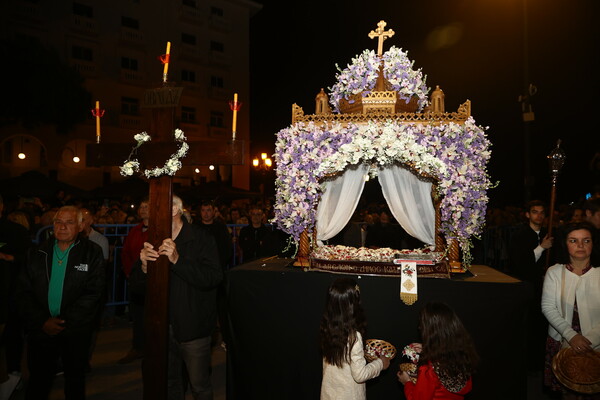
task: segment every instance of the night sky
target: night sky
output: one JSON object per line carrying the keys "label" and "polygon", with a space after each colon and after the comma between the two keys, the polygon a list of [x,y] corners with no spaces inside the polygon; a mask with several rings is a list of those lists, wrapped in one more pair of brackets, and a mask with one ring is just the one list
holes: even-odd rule
{"label": "night sky", "polygon": [[[368,34],[382,18],[396,34],[384,42],[384,52],[393,45],[402,48],[427,77],[426,84],[433,90],[437,84],[444,90],[446,111],[454,111],[467,99],[472,101],[472,114],[479,125],[489,127],[487,133],[492,145],[492,158],[487,169],[493,181],[499,181],[499,186],[489,192],[491,205],[521,205],[527,196],[524,184],[525,136],[530,138],[529,164],[533,183],[528,197],[550,201],[551,177],[546,158],[560,138],[568,159],[558,178],[557,199],[558,204],[576,202],[592,190],[594,175],[589,166],[593,156],[600,151],[600,138],[594,119],[600,109],[600,45],[599,2],[592,0],[495,0],[345,1],[309,0],[297,2],[264,0],[262,9],[251,20],[251,150],[273,152],[276,132],[290,125],[292,103],[302,106],[306,114],[314,113],[314,99],[321,87],[326,89],[335,83],[336,63],[342,68],[365,49],[377,49],[377,41],[368,38]],[[525,92],[526,83],[532,83],[538,90],[531,100],[536,119],[526,128],[522,120],[519,96]]]}

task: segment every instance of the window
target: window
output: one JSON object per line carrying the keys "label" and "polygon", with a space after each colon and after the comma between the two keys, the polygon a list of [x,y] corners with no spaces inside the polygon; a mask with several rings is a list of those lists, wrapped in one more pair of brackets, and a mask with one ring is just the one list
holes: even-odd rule
{"label": "window", "polygon": [[187,82],[196,82],[196,78],[195,71],[186,70],[182,70],[181,73],[181,80]]}
{"label": "window", "polygon": [[73,2],[73,14],[80,16],[89,18],[93,18],[93,9],[91,6],[79,3],[78,3]]}
{"label": "window", "polygon": [[224,122],[224,116],[223,112],[215,111],[211,111],[210,114],[210,126],[217,127],[224,127],[223,120]]}
{"label": "window", "polygon": [[210,44],[210,50],[213,51],[224,52],[224,47],[223,43],[215,41],[211,41]]}
{"label": "window", "polygon": [[197,8],[197,4],[196,0],[183,0],[182,3],[185,7],[186,6],[194,8]]}
{"label": "window", "polygon": [[75,45],[73,46],[72,47],[72,56],[74,59],[86,61],[93,61],[93,52],[91,48],[89,48]]}
{"label": "window", "polygon": [[222,88],[224,87],[223,80],[223,78],[219,76],[211,76],[211,81],[210,83],[211,87]]}
{"label": "window", "polygon": [[134,71],[138,71],[138,61],[139,60],[126,57],[122,57],[121,60],[121,68]]}
{"label": "window", "polygon": [[181,38],[182,43],[183,43],[191,45],[196,45],[196,36],[190,34],[182,33]]}
{"label": "window", "polygon": [[128,17],[122,16],[121,25],[124,27],[130,28],[132,29],[139,30],[139,21],[136,19]]}
{"label": "window", "polygon": [[219,17],[223,17],[224,14],[223,9],[218,7],[212,6],[211,9],[211,15],[217,16]]}
{"label": "window", "polygon": [[121,97],[121,113],[127,115],[139,115],[139,100],[135,98],[125,97]]}
{"label": "window", "polygon": [[191,123],[196,121],[196,109],[192,107],[183,107],[182,105],[182,111],[181,118],[182,122],[186,122]]}

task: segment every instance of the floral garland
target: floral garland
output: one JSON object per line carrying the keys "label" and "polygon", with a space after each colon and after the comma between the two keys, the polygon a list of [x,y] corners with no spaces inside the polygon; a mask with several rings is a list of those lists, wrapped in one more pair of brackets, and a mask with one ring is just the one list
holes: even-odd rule
{"label": "floral garland", "polygon": [[403,124],[391,120],[379,122],[371,121],[366,125],[317,124],[300,122],[282,130],[277,135],[275,158],[277,165],[275,216],[273,222],[297,241],[303,231],[312,232],[316,221],[316,209],[322,193],[320,181],[325,175],[343,171],[347,166],[362,163],[371,164],[370,175],[376,176],[380,168],[395,163],[408,164],[418,172],[434,177],[438,182],[436,187],[441,199],[441,229],[447,239],[456,239],[463,251],[463,259],[466,265],[470,265],[471,237],[482,233],[488,200],[487,189],[493,187],[486,169],[491,154],[490,143],[485,134],[485,129],[476,125],[471,116],[464,124],[451,123],[438,125],[414,124]]}
{"label": "floral garland", "polygon": [[[381,60],[373,50],[365,50],[362,54],[352,59],[351,63],[343,70],[336,66],[339,72],[336,76],[337,82],[330,88],[330,102],[335,112],[339,112],[339,103],[342,98],[349,100],[351,96],[359,93],[368,94],[375,86]],[[429,90],[425,83],[426,78],[422,74],[421,69],[416,70],[412,69],[414,62],[409,59],[407,53],[393,46],[381,56],[384,62],[384,76],[392,86],[392,90],[397,91],[400,97],[408,103],[413,96],[417,96],[418,100],[419,111],[428,104],[427,94]]]}
{"label": "floral garland", "polygon": [[[184,132],[180,129],[176,129],[174,133],[174,140],[179,143],[177,151],[171,155],[171,156],[162,167],[157,167],[150,169],[144,169],[143,174],[148,178],[166,175],[173,176],[182,166],[180,159],[186,155],[189,148]],[[140,165],[138,160],[132,157],[137,153],[137,149],[143,144],[151,140],[150,136],[146,131],[135,135],[134,138],[137,142],[130,153],[128,158],[120,168],[121,175],[126,176],[130,176],[139,171]]]}

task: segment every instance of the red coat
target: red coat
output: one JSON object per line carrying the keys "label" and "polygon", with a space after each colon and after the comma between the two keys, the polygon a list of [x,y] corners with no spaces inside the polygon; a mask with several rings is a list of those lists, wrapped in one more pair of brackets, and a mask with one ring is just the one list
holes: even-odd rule
{"label": "red coat", "polygon": [[140,252],[143,247],[143,243],[148,240],[148,231],[143,231],[143,222],[131,228],[125,239],[122,250],[121,255],[122,267],[126,277],[129,277],[133,264],[140,258]]}
{"label": "red coat", "polygon": [[453,393],[447,390],[442,384],[434,370],[433,366],[429,363],[426,365],[420,366],[418,370],[417,383],[415,384],[409,381],[404,385],[404,392],[407,400],[462,400],[466,394],[470,392],[472,388],[472,381],[470,377],[465,386],[458,393]]}

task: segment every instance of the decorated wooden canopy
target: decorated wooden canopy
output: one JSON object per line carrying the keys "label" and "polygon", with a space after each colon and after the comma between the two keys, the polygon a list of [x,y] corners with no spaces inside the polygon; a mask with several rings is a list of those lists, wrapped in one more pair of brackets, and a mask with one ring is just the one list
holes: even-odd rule
{"label": "decorated wooden canopy", "polygon": [[[277,165],[277,187],[274,223],[300,243],[299,258],[308,257],[309,249],[340,231],[349,220],[362,193],[362,186],[350,190],[342,189],[333,207],[329,198],[329,208],[336,208],[337,215],[323,211],[323,201],[333,179],[344,174],[347,188],[349,179],[364,181],[364,175],[378,176],[387,202],[394,216],[407,232],[440,251],[450,251],[450,261],[458,262],[460,246],[464,266],[470,265],[471,240],[482,232],[488,199],[487,190],[492,186],[486,169],[491,154],[490,145],[483,127],[477,125],[471,114],[470,100],[463,103],[456,112],[445,112],[444,94],[438,86],[429,99],[424,76],[420,69],[415,70],[406,52],[393,46],[382,54],[382,41],[392,36],[394,31],[385,31],[385,22],[381,21],[369,37],[379,38],[379,51],[366,50],[337,74],[337,82],[330,88],[329,97],[322,88],[316,99],[316,114],[306,116],[301,108],[294,104],[292,110],[292,124],[277,133],[275,158]],[[411,199],[410,194],[398,192],[393,179],[411,179],[418,187],[423,181],[430,185],[427,201]],[[398,178],[403,171],[410,171],[414,178]],[[365,172],[350,177],[348,170]],[[316,226],[325,227],[325,235]],[[336,218],[335,223],[323,219]]]}

